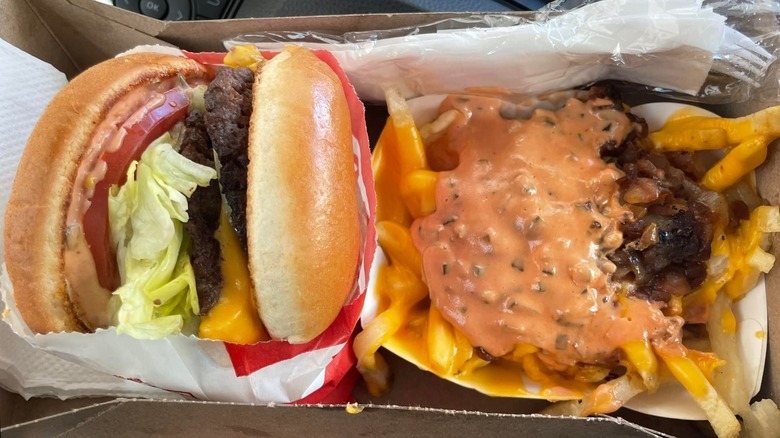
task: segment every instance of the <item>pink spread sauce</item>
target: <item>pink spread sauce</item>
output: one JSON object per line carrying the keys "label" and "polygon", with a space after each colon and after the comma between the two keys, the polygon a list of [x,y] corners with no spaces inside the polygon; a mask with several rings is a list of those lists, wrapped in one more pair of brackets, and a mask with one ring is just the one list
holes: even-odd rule
{"label": "pink spread sauce", "polygon": [[599,147],[610,140],[620,144],[632,129],[626,114],[610,107],[611,101],[596,98],[585,102],[572,98],[558,111],[536,110],[530,120],[506,120],[500,115],[501,101],[490,97],[449,97],[441,105],[440,112],[456,108],[464,117],[449,128],[446,154],[457,154],[457,167],[439,173],[436,189],[436,212],[415,221],[411,227],[414,243],[422,255],[424,275],[433,305],[473,344],[496,358],[511,352],[521,342],[541,348],[540,358],[552,368],[562,369],[577,363],[599,364],[614,361],[617,350],[629,341],[646,339],[659,343],[679,336],[681,320],[665,317],[657,303],[626,297],[609,277],[616,267],[605,256],[622,244],[618,223],[632,214],[620,204],[617,181],[624,173],[600,158]]}
{"label": "pink spread sauce", "polygon": [[104,328],[110,324],[109,301],[112,292],[107,290],[99,283],[94,260],[84,234],[82,223],[82,218],[90,205],[96,183],[103,179],[107,169],[105,161],[100,159],[104,152],[112,152],[119,149],[126,134],[125,128],[136,124],[150,112],[164,103],[163,93],[180,83],[178,78],[172,78],[158,83],[138,86],[127,93],[112,106],[103,120],[96,128],[77,171],[66,218],[66,239],[64,251],[65,274],[68,284],[69,295],[79,318],[89,329]]}

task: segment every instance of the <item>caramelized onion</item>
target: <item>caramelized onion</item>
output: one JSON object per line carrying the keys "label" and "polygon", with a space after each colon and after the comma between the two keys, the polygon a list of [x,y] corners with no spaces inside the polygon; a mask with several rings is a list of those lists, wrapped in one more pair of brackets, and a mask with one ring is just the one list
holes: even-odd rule
{"label": "caramelized onion", "polygon": [[623,243],[607,257],[616,266],[612,280],[631,283],[629,294],[655,301],[667,302],[674,296],[683,296],[702,283],[706,275],[706,263],[710,255],[710,245],[715,221],[728,214],[728,204],[720,194],[702,189],[692,179],[700,166],[694,155],[685,153],[663,154],[652,152],[643,142],[647,140],[640,134],[618,145],[605,145],[601,150],[602,157],[624,172],[625,176],[618,181],[622,199],[634,215],[620,224],[619,229],[623,234]]}
{"label": "caramelized onion", "polygon": [[648,178],[637,178],[628,188],[623,195],[624,201],[631,204],[647,204],[655,201],[659,199],[661,192],[661,188],[655,180]]}

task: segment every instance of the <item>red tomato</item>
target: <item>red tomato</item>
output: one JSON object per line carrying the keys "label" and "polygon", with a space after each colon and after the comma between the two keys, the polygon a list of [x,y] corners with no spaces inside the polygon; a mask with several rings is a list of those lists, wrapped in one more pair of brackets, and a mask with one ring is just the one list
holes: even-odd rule
{"label": "red tomato", "polygon": [[119,286],[119,281],[115,256],[110,246],[110,232],[108,220],[108,193],[111,186],[125,183],[127,170],[132,162],[139,159],[150,143],[171,129],[175,124],[186,116],[190,101],[180,89],[174,88],[164,93],[165,99],[164,103],[151,111],[139,122],[130,126],[123,126],[126,134],[119,149],[113,152],[104,152],[100,159],[107,163],[107,171],[105,177],[96,184],[91,203],[83,218],[83,225],[85,236],[95,262],[99,281],[102,286],[113,291]]}
{"label": "red tomato", "polygon": [[193,60],[201,64],[210,65],[223,65],[224,63],[225,52],[191,52],[183,50],[183,55],[188,58]]}

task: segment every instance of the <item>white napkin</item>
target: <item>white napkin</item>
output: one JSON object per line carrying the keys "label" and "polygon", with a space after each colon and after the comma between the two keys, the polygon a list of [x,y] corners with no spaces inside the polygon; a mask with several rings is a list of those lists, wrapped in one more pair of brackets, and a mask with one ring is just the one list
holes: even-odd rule
{"label": "white napkin", "polygon": [[[39,60],[0,39],[0,96],[4,97],[0,110],[0,118],[3,128],[0,138],[0,205],[0,210],[4,213],[14,176],[28,137],[43,110],[59,89],[67,83],[66,76],[47,63]],[[0,230],[4,229],[4,215],[0,215]],[[0,245],[0,260],[3,256],[3,247]],[[23,84],[37,84],[33,87],[28,87]]]}

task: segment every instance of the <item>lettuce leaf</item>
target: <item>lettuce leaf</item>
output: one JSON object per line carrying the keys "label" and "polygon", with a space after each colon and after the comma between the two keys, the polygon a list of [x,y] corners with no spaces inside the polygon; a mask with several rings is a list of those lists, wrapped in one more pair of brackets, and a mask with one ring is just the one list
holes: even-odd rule
{"label": "lettuce leaf", "polygon": [[205,100],[204,95],[208,87],[205,85],[199,85],[193,88],[189,88],[186,93],[190,100],[190,108],[201,112],[205,112]]}
{"label": "lettuce leaf", "polygon": [[215,170],[191,161],[177,152],[178,146],[171,134],[165,134],[149,146],[139,161],[132,163],[128,170],[126,183],[121,188],[113,187],[109,197],[109,218],[111,242],[116,252],[122,286],[114,292],[113,317],[118,333],[125,333],[140,339],[156,339],[181,332],[185,326],[198,326],[188,323],[199,311],[194,274],[188,254],[189,242],[182,224],[188,220],[188,199],[198,186],[207,186],[216,176]]}

